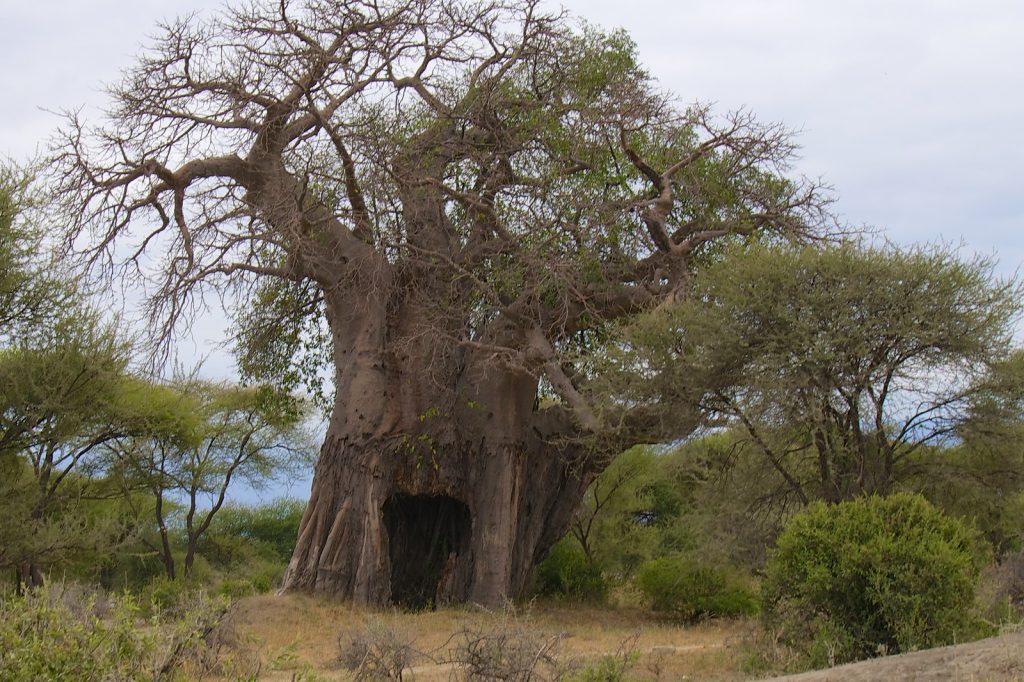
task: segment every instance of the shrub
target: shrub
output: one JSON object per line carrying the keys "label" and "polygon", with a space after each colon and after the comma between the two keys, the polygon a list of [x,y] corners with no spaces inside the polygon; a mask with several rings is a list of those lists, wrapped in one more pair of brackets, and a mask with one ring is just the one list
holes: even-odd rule
{"label": "shrub", "polygon": [[0,680],[104,680],[108,679],[141,680],[146,678],[148,671],[143,663],[152,655],[155,644],[152,638],[136,633],[137,606],[128,598],[110,602],[102,619],[94,610],[95,601],[91,596],[76,605],[70,605],[59,587],[36,590],[25,596],[6,599],[0,604]]}
{"label": "shrub", "polygon": [[646,563],[639,569],[636,580],[637,587],[649,602],[652,610],[686,622],[694,622],[711,617],[732,617],[756,613],[757,603],[755,597],[737,576],[724,569],[708,566],[701,566],[681,557],[664,557]]}
{"label": "shrub", "polygon": [[285,564],[290,560],[300,521],[306,505],[304,501],[284,498],[261,506],[225,505],[216,516],[202,542],[202,553],[215,563],[222,566],[231,566],[250,561],[255,556]]}
{"label": "shrub", "polygon": [[783,642],[799,651],[812,666],[834,664],[884,653],[894,653],[946,644],[964,636],[973,626],[971,611],[979,574],[985,558],[984,542],[961,521],[946,516],[918,495],[898,494],[887,498],[871,497],[829,506],[819,502],[794,517],[779,537],[766,566],[766,576],[762,586],[762,609],[766,626],[777,630]]}
{"label": "shrub", "polygon": [[0,682],[30,680],[54,680],[83,681],[172,679],[185,663],[208,658],[207,640],[223,619],[226,606],[221,602],[199,599],[187,610],[170,617],[158,614],[144,621],[137,602],[130,596],[105,596],[71,585],[56,584],[34,590],[24,596],[0,599]]}
{"label": "shrub", "polygon": [[338,662],[340,666],[352,672],[354,681],[375,680],[402,680],[404,670],[422,656],[414,646],[414,638],[407,633],[397,630],[378,620],[372,620],[365,629],[353,632],[342,632],[338,640]]}
{"label": "shrub", "polygon": [[519,613],[510,602],[502,611],[492,613],[492,622],[488,625],[476,626],[466,625],[460,633],[455,646],[448,657],[448,661],[464,671],[468,680],[516,681],[561,679],[562,672],[558,654],[566,633],[552,635],[545,633],[532,622],[529,613]]}
{"label": "shrub", "polygon": [[172,580],[162,576],[153,579],[142,592],[142,603],[146,614],[153,614],[163,612],[170,613],[175,612],[184,605],[189,603],[193,595],[201,589],[199,584],[190,580]]}
{"label": "shrub", "polygon": [[608,597],[608,583],[599,566],[589,561],[583,551],[574,540],[567,538],[554,545],[547,559],[537,566],[535,587],[538,594],[577,601],[602,602]]}
{"label": "shrub", "polygon": [[217,589],[217,593],[223,597],[231,601],[235,601],[239,599],[260,593],[253,581],[246,579],[240,579],[236,580],[228,579],[221,582]]}

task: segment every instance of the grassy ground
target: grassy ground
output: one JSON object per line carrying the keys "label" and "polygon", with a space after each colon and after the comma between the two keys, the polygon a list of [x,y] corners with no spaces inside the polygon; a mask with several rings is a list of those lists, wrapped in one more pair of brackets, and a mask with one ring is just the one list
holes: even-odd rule
{"label": "grassy ground", "polygon": [[537,603],[500,613],[466,607],[416,613],[379,612],[298,595],[253,597],[239,601],[230,619],[236,646],[251,661],[259,660],[260,680],[345,680],[353,676],[338,662],[345,652],[352,653],[352,642],[385,641],[403,648],[408,657],[405,679],[444,680],[452,679],[456,667],[443,663],[475,643],[478,652],[497,643],[514,651],[518,643],[526,642],[528,664],[538,650],[551,655],[558,665],[581,671],[607,657],[615,666],[628,659],[628,680],[743,680],[744,643],[752,630],[750,623],[731,621],[684,627],[658,621],[643,611],[626,608],[599,608]]}

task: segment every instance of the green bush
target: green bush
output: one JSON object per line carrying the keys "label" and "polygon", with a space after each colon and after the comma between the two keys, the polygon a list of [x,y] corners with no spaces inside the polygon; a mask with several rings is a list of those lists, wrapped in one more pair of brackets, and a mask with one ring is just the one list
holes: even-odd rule
{"label": "green bush", "polygon": [[757,607],[756,597],[737,576],[728,570],[709,566],[702,566],[681,557],[664,557],[644,564],[638,571],[636,584],[654,611],[684,622],[694,622],[711,617],[732,617],[755,614]]}
{"label": "green bush", "polygon": [[130,597],[100,601],[94,596],[68,598],[60,586],[33,591],[25,596],[0,600],[0,680],[135,680],[152,679],[152,673],[145,664],[152,656],[155,646],[154,638],[136,628],[137,606]]}
{"label": "green bush", "polygon": [[599,566],[589,561],[577,542],[567,537],[555,545],[546,559],[537,567],[535,588],[538,595],[562,598],[575,601],[602,602],[606,600],[608,592],[608,583]]}
{"label": "green bush", "polygon": [[161,576],[152,580],[142,592],[142,602],[145,612],[149,614],[161,612],[175,612],[183,605],[188,603],[193,595],[201,589],[200,583],[186,579],[174,580]]}
{"label": "green bush", "polygon": [[227,505],[217,514],[201,543],[201,553],[217,566],[233,566],[251,561],[254,556],[284,564],[290,560],[297,536],[299,524],[306,505],[303,501],[283,498],[261,506]]}
{"label": "green bush", "polygon": [[766,627],[777,632],[781,640],[801,653],[809,665],[820,666],[864,658],[883,653],[896,653],[951,643],[967,636],[975,627],[971,613],[979,574],[986,557],[986,544],[960,520],[946,516],[918,495],[899,494],[886,498],[872,497],[830,506],[815,504],[793,518],[778,539],[775,549],[770,553],[762,589],[762,610]]}
{"label": "green bush", "polygon": [[211,598],[198,591],[174,612],[160,610],[145,619],[138,603],[131,595],[107,595],[73,584],[53,584],[32,591],[25,595],[0,598],[0,682],[20,682],[26,680],[86,681],[181,679],[185,665],[214,662],[206,641],[223,620],[227,607],[226,601]]}
{"label": "green bush", "polygon": [[271,583],[268,577],[264,575],[257,575],[250,578],[226,579],[221,581],[217,589],[218,594],[232,601],[245,597],[269,592],[271,589]]}

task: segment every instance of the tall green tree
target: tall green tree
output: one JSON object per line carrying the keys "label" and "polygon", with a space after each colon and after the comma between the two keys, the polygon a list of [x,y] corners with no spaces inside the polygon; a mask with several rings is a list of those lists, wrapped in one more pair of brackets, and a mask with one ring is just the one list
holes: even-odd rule
{"label": "tall green tree", "polygon": [[1007,357],[1011,349],[1013,325],[1020,313],[1021,287],[1017,281],[995,278],[990,260],[960,258],[948,248],[922,247],[905,250],[849,244],[827,249],[750,247],[697,274],[691,300],[649,314],[625,333],[623,342],[606,358],[611,394],[667,412],[696,403],[710,422],[737,427],[760,454],[765,470],[783,483],[783,494],[803,504],[818,498],[834,502],[870,493],[889,494],[900,482],[942,463],[932,456],[954,440],[975,399],[986,391],[988,370]]}
{"label": "tall green tree", "polygon": [[105,451],[117,440],[146,433],[155,437],[177,427],[154,401],[150,383],[135,377],[129,367],[134,350],[131,341],[121,333],[119,320],[106,319],[89,303],[89,295],[74,272],[59,263],[48,248],[36,193],[29,173],[10,167],[0,171],[0,432],[0,513],[5,518],[0,537],[0,565],[17,567],[19,584],[34,586],[42,582],[44,567],[125,538],[125,519],[110,505],[100,514],[94,498],[116,494],[102,483],[108,458]]}
{"label": "tall green tree", "polygon": [[304,423],[307,414],[302,402],[289,395],[264,387],[244,387],[207,382],[193,377],[180,380],[162,388],[176,412],[187,406],[196,418],[189,432],[167,431],[163,437],[151,433],[117,444],[119,462],[130,483],[144,487],[155,501],[153,512],[160,538],[159,552],[166,576],[171,579],[179,577],[171,535],[173,530],[172,514],[178,515],[184,538],[183,576],[188,578],[204,537],[228,498],[229,488],[242,482],[257,488],[277,476],[300,470],[310,463],[313,451]]}
{"label": "tall green tree", "polygon": [[39,585],[44,564],[101,542],[102,531],[87,532],[90,522],[77,509],[82,489],[82,466],[102,445],[121,431],[113,420],[113,401],[128,360],[128,345],[84,303],[85,296],[76,277],[51,257],[37,213],[36,193],[30,172],[7,165],[0,170],[0,511],[5,519],[0,538],[0,565],[17,566],[19,584]]}

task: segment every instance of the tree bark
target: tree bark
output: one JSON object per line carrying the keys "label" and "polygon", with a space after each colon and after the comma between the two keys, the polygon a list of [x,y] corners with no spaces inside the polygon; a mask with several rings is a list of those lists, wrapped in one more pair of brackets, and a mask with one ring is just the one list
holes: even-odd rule
{"label": "tree bark", "polygon": [[[296,547],[282,588],[316,591],[367,604],[399,603],[419,607],[454,601],[493,605],[522,595],[532,568],[567,529],[579,502],[596,472],[580,443],[563,436],[576,430],[566,409],[537,409],[538,378],[517,368],[500,366],[484,353],[469,352],[455,344],[425,343],[414,310],[400,306],[396,322],[388,325],[383,307],[358,310],[329,309],[338,366],[336,402],[315,473],[310,501],[301,523]],[[498,334],[519,334],[514,325],[498,325]]]}
{"label": "tree bark", "polygon": [[161,544],[160,549],[161,559],[163,564],[166,577],[172,581],[176,579],[176,573],[175,564],[168,531],[163,514],[163,490],[159,486],[154,490],[155,496],[155,514],[159,531]]}
{"label": "tree bark", "polygon": [[[358,444],[331,435],[322,450],[309,505],[301,524],[297,545],[284,582],[284,588],[314,590],[369,604],[387,604],[402,587],[392,581],[400,571],[422,581],[430,579],[428,553],[442,544],[452,549],[445,558],[446,570],[434,580],[432,597],[410,605],[421,606],[452,601],[468,601],[492,605],[521,595],[531,568],[566,529],[590,478],[544,452],[539,443],[509,443],[505,445],[465,442],[447,445],[431,462],[429,451],[407,447],[403,437]],[[464,505],[468,515],[468,537],[458,537],[443,527],[446,518],[420,518],[421,529],[439,539],[433,546],[397,545],[390,540],[400,529],[387,521],[386,506],[401,505],[408,499],[450,500]]]}

